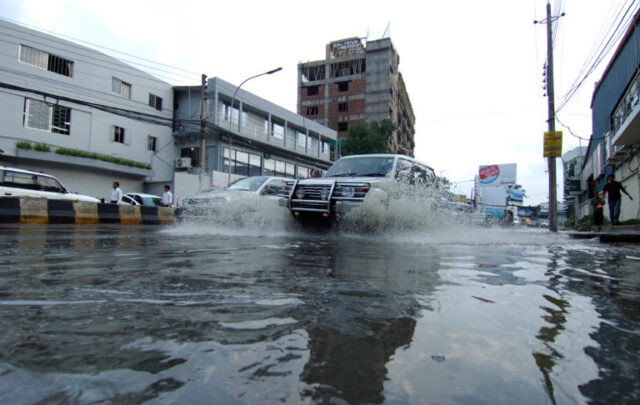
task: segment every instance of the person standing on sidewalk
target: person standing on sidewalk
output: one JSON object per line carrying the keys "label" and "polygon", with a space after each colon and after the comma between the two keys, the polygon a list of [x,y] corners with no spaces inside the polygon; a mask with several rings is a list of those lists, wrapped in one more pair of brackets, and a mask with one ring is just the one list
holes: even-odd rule
{"label": "person standing on sidewalk", "polygon": [[628,196],[630,200],[634,200],[633,199],[619,181],[615,181],[614,174],[609,174],[607,183],[604,187],[602,197],[604,200],[604,195],[608,193],[608,199],[610,219],[613,226],[619,224],[619,220],[621,201],[621,195],[620,191],[624,192]]}
{"label": "person standing on sidewalk", "polygon": [[162,204],[167,207],[172,207],[173,203],[173,196],[171,192],[170,191],[170,186],[165,184],[164,188],[164,192],[162,196]]}
{"label": "person standing on sidewalk", "polygon": [[120,205],[121,203],[123,193],[119,187],[119,182],[115,181],[114,180],[110,196],[110,203]]}

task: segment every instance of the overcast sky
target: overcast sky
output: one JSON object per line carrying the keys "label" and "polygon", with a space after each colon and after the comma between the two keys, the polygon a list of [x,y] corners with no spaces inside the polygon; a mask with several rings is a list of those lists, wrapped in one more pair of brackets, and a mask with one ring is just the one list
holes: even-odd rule
{"label": "overcast sky", "polygon": [[[547,161],[542,157],[543,133],[547,127],[547,100],[543,95],[542,71],[546,56],[546,26],[532,23],[545,18],[545,0],[332,1],[314,2],[286,1],[178,1],[0,0],[0,17],[147,59],[143,61],[120,54],[121,58],[164,70],[155,72],[170,83],[198,85],[202,73],[237,84],[250,76],[281,66],[284,71],[248,82],[242,88],[296,112],[297,90],[297,63],[324,59],[326,43],[353,36],[378,39],[385,34],[390,37],[400,56],[400,69],[408,90],[416,118],[416,156],[458,185],[456,191],[469,195],[479,165],[517,162],[517,179],[527,192],[526,205],[535,205],[548,199]],[[586,60],[616,13],[629,0],[554,0],[551,7],[567,14],[558,22],[555,46],[556,101],[568,91]],[[594,85],[609,62],[607,57],[558,117],[576,135],[588,139],[591,133],[590,101]],[[580,140],[558,124],[557,129],[565,131],[563,153],[580,145]],[[558,158],[558,186],[562,185],[562,166]]]}

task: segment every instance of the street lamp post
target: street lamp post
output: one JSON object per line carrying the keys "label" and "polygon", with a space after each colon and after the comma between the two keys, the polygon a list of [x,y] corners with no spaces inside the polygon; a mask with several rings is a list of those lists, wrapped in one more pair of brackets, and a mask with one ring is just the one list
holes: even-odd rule
{"label": "street lamp post", "polygon": [[[277,72],[283,69],[279,66],[278,68],[259,74],[250,77],[246,79],[237,86],[232,97],[229,112],[229,145],[228,168],[228,186],[231,182],[231,168],[232,146],[232,123],[233,125],[232,117],[232,113],[235,99],[238,92],[242,85],[252,79],[265,75],[269,75]],[[241,112],[239,107],[238,119],[240,123],[241,117]]]}

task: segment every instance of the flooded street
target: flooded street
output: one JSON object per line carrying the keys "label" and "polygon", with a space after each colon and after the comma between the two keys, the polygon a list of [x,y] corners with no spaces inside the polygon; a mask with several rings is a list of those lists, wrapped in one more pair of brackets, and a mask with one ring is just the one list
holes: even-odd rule
{"label": "flooded street", "polygon": [[181,224],[169,227],[138,226],[0,225],[0,404],[94,404],[177,403],[181,404],[348,403],[426,404],[627,404],[640,402],[640,245],[607,245],[540,230],[448,226],[432,232],[419,231],[368,233],[244,227]]}

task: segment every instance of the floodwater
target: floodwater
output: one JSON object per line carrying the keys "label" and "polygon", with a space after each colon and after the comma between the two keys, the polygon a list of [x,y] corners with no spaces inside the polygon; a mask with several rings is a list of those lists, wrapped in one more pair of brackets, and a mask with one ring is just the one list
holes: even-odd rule
{"label": "floodwater", "polygon": [[291,220],[269,210],[235,225],[229,221],[196,221],[168,227],[123,226],[0,225],[0,404],[270,404],[274,403],[369,404],[628,404],[640,402],[640,246],[608,245],[538,230],[475,227],[457,220],[431,227],[379,229],[373,232],[333,229],[315,230],[277,224]]}

